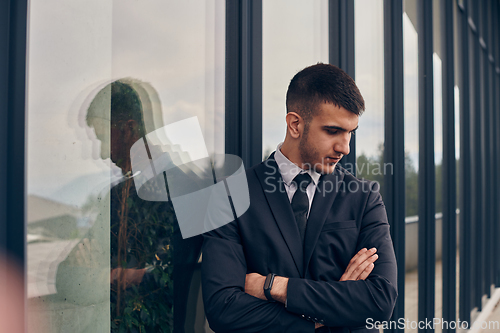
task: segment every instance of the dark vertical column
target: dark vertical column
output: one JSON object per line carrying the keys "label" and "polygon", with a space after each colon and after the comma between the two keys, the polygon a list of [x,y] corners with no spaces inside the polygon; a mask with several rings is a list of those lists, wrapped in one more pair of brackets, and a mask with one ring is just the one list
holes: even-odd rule
{"label": "dark vertical column", "polygon": [[493,148],[494,144],[493,107],[493,83],[492,76],[494,71],[493,44],[491,37],[492,33],[491,28],[491,20],[492,4],[490,0],[483,4],[483,37],[487,44],[485,52],[485,61],[486,65],[484,69],[486,91],[487,97],[487,105],[485,111],[486,119],[485,126],[487,130],[485,134],[486,150],[485,158],[486,166],[486,173],[484,176],[484,180],[487,187],[486,217],[485,221],[486,226],[484,235],[486,239],[485,260],[486,267],[485,276],[485,286],[488,297],[491,297],[491,286],[494,282],[494,264],[493,245],[496,240],[492,237],[494,226],[494,189],[492,179],[494,179],[493,175],[495,168],[493,162],[494,151]]}
{"label": "dark vertical column", "polygon": [[498,222],[500,219],[500,175],[496,171],[500,163],[500,131],[498,130],[500,127],[500,68],[496,67],[494,74],[494,99],[495,103],[494,112],[495,117],[494,124],[496,130],[494,131],[495,135],[494,140],[495,143],[494,164],[496,166],[494,174],[495,200],[495,216],[493,225],[495,229],[493,235],[495,239],[494,246],[494,265],[495,269],[494,278],[495,288],[500,287],[500,242],[498,241],[500,238],[500,226]]}
{"label": "dark vertical column", "polygon": [[258,163],[262,160],[262,0],[250,0],[234,1],[226,0],[226,94],[225,98],[226,112],[226,134],[225,139],[226,153],[238,155],[243,159],[245,166],[249,167]]}
{"label": "dark vertical column", "polygon": [[[498,130],[500,127],[500,42],[497,41],[500,37],[500,27],[499,23],[500,15],[500,8],[499,4],[496,0],[493,4],[493,40],[495,41],[494,46],[495,69],[493,77],[494,77],[494,104],[495,124],[496,130],[494,131],[495,135],[495,152],[493,156],[495,156],[494,165],[496,166],[500,165],[500,131]],[[495,265],[495,287],[500,287],[500,242],[497,242],[500,237],[500,227],[498,223],[494,223],[495,231],[494,236],[497,241],[494,241],[495,247],[495,255],[494,259]],[[495,221],[500,221],[500,195],[500,176],[498,172],[494,172],[495,180],[494,184],[495,192]]]}
{"label": "dark vertical column", "polygon": [[0,233],[1,231],[0,242],[1,251],[6,251],[21,267],[25,266],[25,140],[25,119],[26,67],[27,1],[2,1],[0,5],[0,12],[2,16],[0,23],[0,117]]}
{"label": "dark vertical column", "polygon": [[241,101],[242,97],[241,86],[241,41],[240,37],[242,28],[241,23],[241,5],[239,1],[226,1],[226,48],[225,71],[225,153],[242,156],[242,143],[241,130],[242,126],[241,115]]}
{"label": "dark vertical column", "polygon": [[[495,246],[495,255],[494,259],[495,265],[495,287],[500,287],[500,242],[498,241],[500,238],[500,226],[498,222],[500,219],[500,176],[497,171],[495,174],[495,221],[494,225],[496,229],[494,235],[496,241],[494,242]],[[495,120],[496,133],[495,142],[495,165],[497,168],[500,164],[500,131],[498,130],[500,127],[500,67],[497,66],[495,72],[494,78],[495,100],[495,107],[494,111],[496,119]]]}
{"label": "dark vertical column", "polygon": [[470,137],[470,68],[469,45],[468,4],[464,0],[464,6],[461,10],[460,35],[460,72],[462,76],[460,91],[460,147],[459,184],[460,188],[459,192],[460,196],[459,206],[460,212],[459,219],[460,237],[459,241],[460,251],[460,255],[459,316],[460,320],[470,323],[471,297],[471,279],[472,273],[471,266],[472,262],[471,249],[471,160]]}
{"label": "dark vertical column", "polygon": [[[404,78],[403,55],[403,28],[402,24],[403,10],[403,0],[384,0],[384,55],[385,105],[385,127],[384,163],[390,163],[393,167],[393,174],[384,174],[385,186],[383,196],[391,229],[391,233],[398,265],[398,297],[391,320],[397,320],[404,317],[405,283],[405,179],[404,156]],[[403,332],[403,329],[394,328],[386,332]]]}
{"label": "dark vertical column", "polygon": [[[443,185],[442,256],[442,315],[443,321],[451,322],[456,321],[456,240],[457,233],[456,226],[456,171],[455,148],[455,119],[454,86],[455,82],[454,69],[453,9],[453,0],[443,0],[441,3],[441,34],[443,62],[442,71],[442,75],[443,81],[442,85],[443,115],[443,165],[442,169]],[[444,327],[442,332],[455,332],[455,329],[448,329]]]}
{"label": "dark vertical column", "polygon": [[[355,80],[355,67],[354,20],[354,1],[346,0],[329,0],[329,62],[343,70]],[[355,137],[352,137],[350,144],[350,151],[349,155],[343,157],[341,163],[348,170],[355,175],[355,169],[354,167],[356,159],[355,142]]]}
{"label": "dark vertical column", "polygon": [[489,212],[490,200],[489,192],[490,188],[488,179],[489,175],[489,169],[488,165],[489,157],[489,128],[488,124],[489,120],[489,92],[488,75],[489,67],[487,37],[487,21],[486,10],[484,1],[478,2],[478,18],[477,23],[480,27],[478,34],[480,47],[479,51],[480,63],[480,88],[481,93],[480,97],[481,115],[480,131],[481,153],[480,159],[481,179],[481,194],[483,199],[481,203],[481,214],[483,218],[481,226],[481,233],[480,254],[478,259],[481,261],[481,288],[480,292],[481,296],[485,294],[490,298],[490,281],[489,277],[490,271],[490,263],[491,257],[489,253],[490,242],[488,237],[490,224],[489,222],[490,218]]}
{"label": "dark vertical column", "polygon": [[[23,272],[22,283],[26,283],[26,245],[25,238],[26,211],[25,142],[25,110],[26,82],[27,4],[26,0],[8,0],[0,2],[0,254],[7,254],[14,264],[18,265]],[[21,318],[25,317],[24,310],[24,305],[16,310]],[[4,289],[13,284],[8,280],[4,280]],[[14,301],[11,306],[17,306]],[[0,267],[1,271],[6,267]],[[26,295],[20,295],[24,299]],[[7,269],[12,270],[13,266]]]}
{"label": "dark vertical column", "polygon": [[4,1],[0,3],[0,247],[0,253],[6,250],[7,244],[7,212],[8,202],[7,204],[8,192],[6,189],[7,184],[8,160],[7,156],[8,142],[8,126],[9,78],[9,56],[10,8],[10,1]]}
{"label": "dark vertical column", "polygon": [[[419,204],[418,213],[419,218],[418,277],[419,290],[418,299],[418,321],[432,320],[435,314],[435,195],[434,133],[433,110],[433,46],[432,19],[432,0],[423,0],[417,3],[417,22],[419,51],[418,55],[419,91],[419,185],[418,190]],[[432,328],[424,331],[434,331]]]}
{"label": "dark vertical column", "polygon": [[489,220],[487,221],[489,226],[487,235],[489,244],[488,252],[489,258],[488,266],[489,268],[489,289],[495,282],[495,261],[496,257],[495,252],[495,244],[496,240],[495,233],[496,226],[495,225],[496,217],[495,212],[496,208],[495,193],[497,190],[495,187],[496,172],[495,159],[495,138],[496,134],[495,121],[496,117],[495,112],[495,89],[494,91],[495,84],[494,80],[495,66],[495,59],[494,55],[495,45],[497,41],[493,39],[493,2],[489,1],[486,6],[488,39],[488,58],[489,62],[487,72],[488,78],[489,100],[489,105],[488,114],[489,120],[488,124],[489,128],[489,135],[487,139],[489,143],[488,162],[488,167],[489,203],[488,208]]}
{"label": "dark vertical column", "polygon": [[483,199],[482,190],[482,176],[481,159],[483,146],[481,140],[481,48],[478,35],[477,20],[476,15],[478,11],[476,7],[471,18],[469,14],[469,26],[471,33],[470,45],[471,61],[471,129],[472,185],[472,228],[471,232],[472,240],[472,244],[471,251],[473,259],[471,269],[473,273],[472,282],[472,306],[477,307],[480,312],[482,308],[481,300],[483,287],[482,282],[483,268],[481,254],[482,240],[482,227],[483,223],[482,204]]}

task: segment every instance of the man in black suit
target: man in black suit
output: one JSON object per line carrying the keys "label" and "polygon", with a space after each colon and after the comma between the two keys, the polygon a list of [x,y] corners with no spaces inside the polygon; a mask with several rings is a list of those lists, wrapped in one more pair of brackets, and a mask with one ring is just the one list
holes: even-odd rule
{"label": "man in black suit", "polygon": [[376,183],[358,179],[337,164],[341,158],[349,153],[350,138],[358,126],[358,119],[364,108],[364,101],[353,80],[345,72],[332,65],[318,64],[306,68],[294,76],[287,91],[286,139],[267,160],[247,171],[251,207],[233,222],[205,234],[203,247],[202,286],[206,314],[211,327],[216,332],[366,332],[379,330],[366,328],[367,317],[378,321],[390,319],[397,295],[396,276],[396,262],[385,209]]}

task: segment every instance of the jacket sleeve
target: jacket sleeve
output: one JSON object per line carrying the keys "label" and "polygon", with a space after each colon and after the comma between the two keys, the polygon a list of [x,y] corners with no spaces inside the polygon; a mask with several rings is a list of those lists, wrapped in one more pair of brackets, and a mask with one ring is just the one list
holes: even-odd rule
{"label": "jacket sleeve", "polygon": [[332,327],[348,327],[365,326],[369,317],[378,321],[388,320],[392,313],[397,296],[397,270],[395,256],[385,209],[380,194],[376,192],[371,192],[368,197],[363,216],[357,244],[357,251],[363,248],[368,248],[376,247],[379,258],[375,263],[374,269],[366,280],[350,281],[317,281],[295,278],[290,278],[288,283],[287,300],[287,310],[297,314],[302,314],[316,321]]}
{"label": "jacket sleeve", "polygon": [[217,333],[232,332],[276,332],[299,333],[314,333],[314,323],[286,310],[283,304],[264,301],[245,293],[244,291],[247,268],[244,252],[241,244],[236,221],[205,234],[202,252],[202,290],[206,315],[211,328]]}

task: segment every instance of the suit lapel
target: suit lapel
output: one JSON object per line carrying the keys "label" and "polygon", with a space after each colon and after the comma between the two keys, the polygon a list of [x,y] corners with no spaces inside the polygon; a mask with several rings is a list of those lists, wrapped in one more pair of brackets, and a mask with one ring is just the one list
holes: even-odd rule
{"label": "suit lapel", "polygon": [[323,175],[318,183],[317,189],[314,196],[312,205],[307,224],[304,246],[304,271],[307,272],[308,265],[326,219],[330,211],[344,177],[344,174],[337,166],[332,174]]}
{"label": "suit lapel", "polygon": [[260,182],[276,222],[292,256],[300,276],[303,277],[304,273],[303,249],[300,236],[286,191],[277,165],[274,159],[274,153],[267,160],[258,167],[255,170]]}

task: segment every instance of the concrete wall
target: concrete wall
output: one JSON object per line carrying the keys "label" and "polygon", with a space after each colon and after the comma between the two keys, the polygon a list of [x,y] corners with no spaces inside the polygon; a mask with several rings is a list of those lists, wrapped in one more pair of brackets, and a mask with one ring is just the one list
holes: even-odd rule
{"label": "concrete wall", "polygon": [[[417,269],[418,265],[418,216],[412,216],[405,219],[406,226],[405,235],[405,270],[409,271]],[[435,222],[436,221],[435,225],[436,229],[436,260],[441,260],[442,256],[442,213],[437,213]],[[457,210],[457,249],[459,244],[459,227],[458,229],[459,217]]]}

